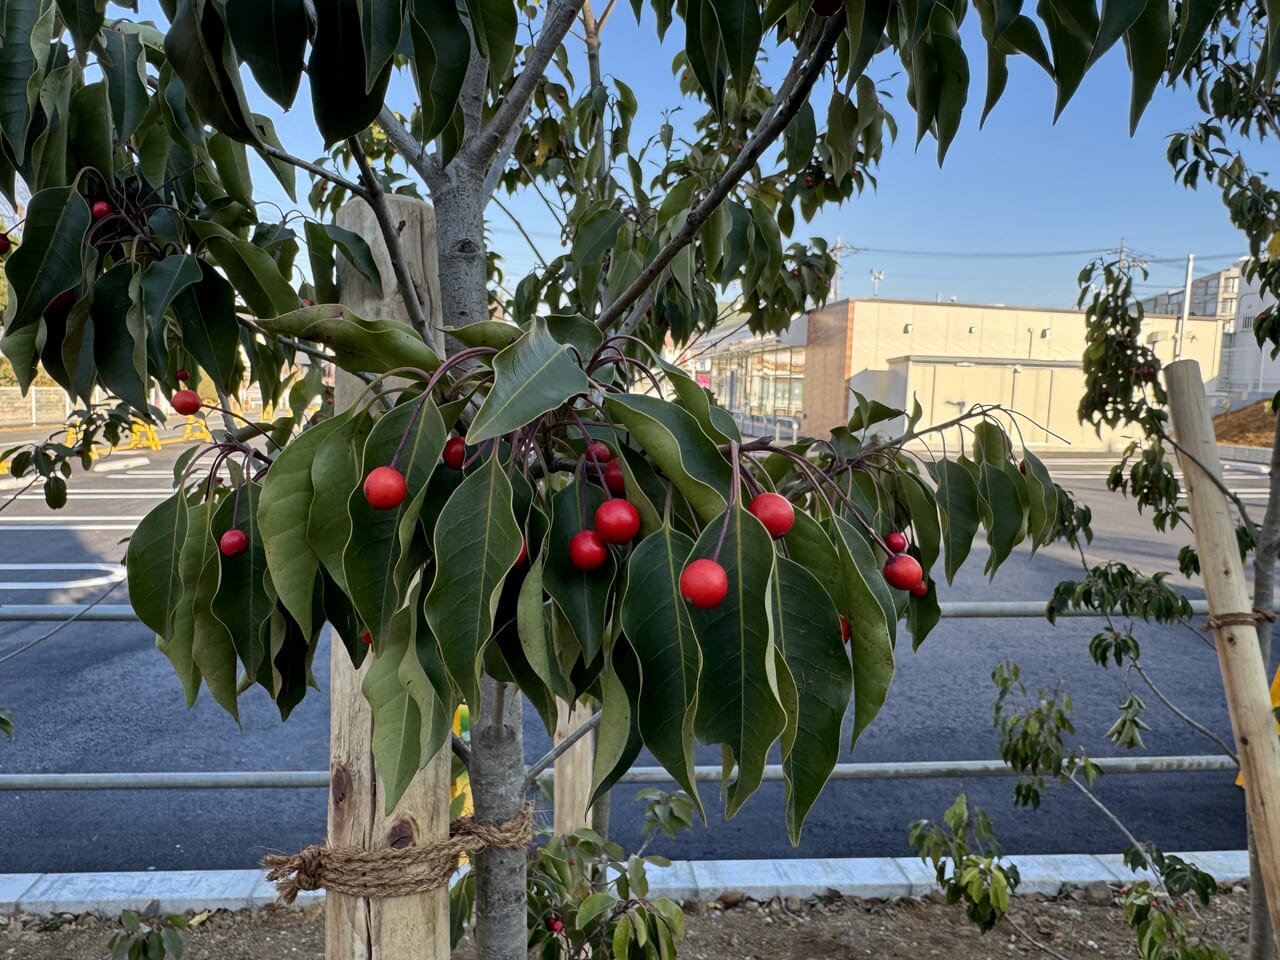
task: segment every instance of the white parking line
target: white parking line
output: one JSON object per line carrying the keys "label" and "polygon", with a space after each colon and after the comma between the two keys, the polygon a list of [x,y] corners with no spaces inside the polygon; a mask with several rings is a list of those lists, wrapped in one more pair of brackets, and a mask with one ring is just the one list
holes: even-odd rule
{"label": "white parking line", "polygon": [[125,579],[125,569],[119,564],[100,562],[96,563],[32,563],[18,564],[0,563],[0,571],[37,570],[97,570],[104,571],[104,575],[75,580],[53,581],[0,581],[0,590],[48,590],[78,588],[107,585],[119,582]]}
{"label": "white parking line", "polygon": [[37,524],[31,525],[16,523],[7,523],[0,525],[0,529],[7,531],[120,531],[133,532],[137,526],[137,522],[130,524],[94,524],[44,525]]}

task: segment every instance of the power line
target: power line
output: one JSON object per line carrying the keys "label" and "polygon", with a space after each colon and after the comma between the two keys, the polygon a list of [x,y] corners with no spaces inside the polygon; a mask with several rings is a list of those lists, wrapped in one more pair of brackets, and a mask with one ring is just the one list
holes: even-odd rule
{"label": "power line", "polygon": [[[1108,251],[1104,248],[1052,251],[991,252],[906,250],[845,245],[845,249],[853,253],[871,253],[888,256],[924,257],[946,259],[1019,259],[1094,256]],[[1151,257],[1134,255],[1130,259],[1146,264],[1164,264],[1185,263],[1185,255],[1176,257]],[[1224,259],[1239,259],[1242,254],[1235,252],[1198,255],[1202,260]]]}

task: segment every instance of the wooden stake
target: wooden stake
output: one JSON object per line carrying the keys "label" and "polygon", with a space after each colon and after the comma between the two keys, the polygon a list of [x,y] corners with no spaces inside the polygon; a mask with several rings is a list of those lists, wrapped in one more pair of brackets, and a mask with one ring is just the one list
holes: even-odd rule
{"label": "wooden stake", "polygon": [[1245,786],[1247,808],[1256,841],[1273,929],[1280,930],[1280,743],[1271,706],[1266,665],[1262,661],[1252,614],[1251,592],[1243,573],[1234,523],[1221,483],[1222,469],[1197,361],[1183,359],[1165,368],[1169,399],[1199,558],[1216,638],[1216,647]]}
{"label": "wooden stake", "polygon": [[[593,766],[593,734],[587,734],[555,760],[553,789],[554,805],[554,833],[558,836],[568,835],[591,825],[588,816],[588,803],[590,798]],[[591,718],[592,712],[589,706],[579,703],[570,712],[563,701],[557,700],[557,725],[553,742],[557,744]]]}
{"label": "wooden stake", "polygon": [[[448,834],[451,755],[447,746],[418,773],[391,814],[384,813],[384,796],[374,773],[372,753],[372,712],[360,689],[370,661],[356,672],[339,637],[331,643],[331,771],[327,842],[333,846],[353,846],[369,849],[410,846],[445,838]],[[326,896],[326,960],[447,960],[450,954],[448,889],[423,894],[372,901],[329,892]],[[340,210],[337,223],[363,237],[370,247],[383,279],[384,296],[380,296],[349,264],[339,257],[338,282],[343,302],[360,316],[408,321],[373,211],[361,200],[354,200]],[[428,319],[438,327],[440,322],[434,215],[430,207],[420,201],[392,195],[386,198],[394,218],[406,225],[400,234],[412,276],[422,278],[420,289]],[[365,385],[351,375],[339,374],[334,407],[340,410],[349,406]]]}

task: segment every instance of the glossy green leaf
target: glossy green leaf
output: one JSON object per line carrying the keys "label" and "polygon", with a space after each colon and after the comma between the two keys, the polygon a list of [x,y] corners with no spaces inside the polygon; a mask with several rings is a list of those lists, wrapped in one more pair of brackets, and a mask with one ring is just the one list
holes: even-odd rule
{"label": "glossy green leaf", "polygon": [[414,68],[421,108],[424,141],[428,142],[434,139],[445,129],[454,113],[466,74],[472,49],[470,33],[460,17],[455,0],[411,0],[410,25],[414,56]]}
{"label": "glossy green leaf", "polygon": [[603,343],[603,333],[596,324],[579,314],[564,314],[545,317],[548,331],[554,340],[574,349],[582,364],[586,364]]}
{"label": "glossy green leaf", "polygon": [[823,526],[804,510],[796,509],[794,526],[786,535],[784,542],[791,559],[800,564],[820,582],[838,610],[844,613],[846,606],[846,591],[840,556]]}
{"label": "glossy green leaf", "polygon": [[111,115],[107,84],[100,81],[83,86],[73,94],[71,99],[68,134],[69,146],[73,159],[74,168],[91,167],[104,177],[114,176],[114,160]]}
{"label": "glossy green leaf", "polygon": [[364,444],[362,474],[366,478],[375,468],[393,463],[406,479],[407,492],[404,502],[392,510],[374,510],[359,487],[352,490],[346,506],[354,531],[343,552],[343,566],[348,594],[362,620],[378,638],[389,627],[391,619],[399,607],[408,571],[400,567],[405,548],[398,533],[403,522],[415,527],[422,504],[419,494],[426,489],[428,478],[437,465],[446,439],[444,427],[435,404],[409,401],[378,418]]}
{"label": "glossy green leaf", "polygon": [[704,611],[691,607],[688,612],[705,659],[698,686],[695,730],[700,741],[722,744],[737,764],[737,775],[726,787],[726,815],[732,817],[760,784],[770,748],[785,728],[786,718],[779,696],[769,597],[774,568],[774,551],[771,539],[760,523],[738,503],[706,526],[691,552],[690,560],[711,557],[723,532],[718,561],[725,569],[729,579],[729,595],[716,607]]}
{"label": "glossy green leaf", "polygon": [[991,576],[1026,534],[1026,512],[1014,480],[1000,467],[991,463],[982,463],[979,469],[978,494],[989,506],[987,529],[987,540],[991,550],[984,570]]}
{"label": "glossy green leaf", "polygon": [[1099,27],[1088,61],[1090,65],[1095,62],[1104,54],[1134,26],[1142,15],[1147,6],[1147,0],[1102,0]]}
{"label": "glossy green leaf", "polygon": [[382,277],[366,240],[358,234],[333,224],[324,224],[319,227],[325,232],[345,258],[370,285],[376,295],[381,297],[383,293]]}
{"label": "glossy green leaf", "polygon": [[28,207],[22,242],[4,262],[5,274],[10,286],[10,295],[18,301],[6,328],[6,337],[36,323],[54,298],[63,292],[76,287],[81,281],[84,268],[84,238],[90,223],[89,207],[77,192],[66,186],[39,191],[33,196]]}
{"label": "glossy green leaf", "polygon": [[298,304],[297,293],[281,273],[275,259],[264,249],[248,241],[213,235],[206,238],[205,247],[225,273],[249,309],[260,318],[270,318],[296,311]]}
{"label": "glossy green leaf", "polygon": [[364,45],[365,79],[365,91],[375,86],[384,67],[388,65],[401,39],[408,0],[380,0],[380,2],[365,2],[361,4],[361,28]]}
{"label": "glossy green leaf", "polygon": [[362,454],[365,441],[372,428],[372,420],[367,412],[347,412],[337,419],[338,425],[330,429],[316,451],[311,467],[311,480],[314,493],[307,523],[307,540],[322,565],[345,595],[347,588],[342,558],[353,528],[349,513],[344,509],[335,509],[335,505],[345,505],[353,490],[363,485]]}
{"label": "glossy green leaf", "polygon": [[248,162],[247,152],[244,144],[233,140],[225,134],[218,133],[209,138],[208,149],[220,181],[229,196],[247,208],[252,208],[255,204],[252,180]]}
{"label": "glossy green leaf", "polygon": [[778,557],[776,574],[770,585],[774,639],[781,652],[797,697],[793,737],[783,739],[783,772],[787,787],[787,828],[792,843],[798,846],[805,817],[829,778],[839,756],[842,724],[853,690],[853,677],[849,657],[844,648],[839,617],[827,591],[803,566],[785,557]]}
{"label": "glossy green leaf", "polygon": [[12,157],[20,164],[26,159],[27,139],[33,103],[28,95],[28,83],[34,80],[38,87],[41,67],[37,62],[31,44],[25,40],[33,34],[43,6],[42,0],[6,0],[0,7],[0,23],[4,24],[0,36],[20,39],[0,45],[0,130],[9,146]]}
{"label": "glossy green leaf", "polygon": [[164,38],[164,50],[168,61],[182,81],[186,95],[204,120],[220,131],[242,142],[252,142],[255,136],[248,106],[239,78],[236,56],[218,5],[210,0],[177,0],[175,14]]}
{"label": "glossy green leaf", "polygon": [[258,677],[265,664],[270,666],[270,651],[263,641],[263,629],[274,610],[274,599],[268,595],[264,581],[267,571],[267,561],[257,521],[258,498],[261,488],[257,483],[246,483],[226,497],[215,512],[211,525],[212,536],[217,539],[232,528],[242,530],[249,539],[249,548],[233,558],[218,554],[220,572],[217,590],[211,604],[213,614],[226,628],[232,638],[238,656],[248,678]]}
{"label": "glossy green leaf", "polygon": [[927,467],[936,484],[936,500],[941,515],[944,564],[947,581],[951,583],[970,552],[979,521],[977,508],[978,494],[977,486],[972,476],[955,461],[942,459],[931,462]]}
{"label": "glossy green leaf", "polygon": [[587,391],[588,384],[585,372],[574,360],[568,347],[554,341],[542,318],[535,318],[526,334],[493,358],[494,384],[468,430],[467,441],[473,444],[511,432],[528,424],[541,415],[558,407],[570,399]]}
{"label": "glossy green leaf", "polygon": [[200,280],[185,287],[174,297],[172,305],[179,322],[184,347],[210,376],[220,390],[234,392],[239,345],[239,324],[236,317],[234,290],[209,262],[199,260]]}
{"label": "glossy green leaf", "polygon": [[99,379],[107,389],[139,411],[148,410],[146,372],[146,329],[141,307],[141,288],[136,284],[133,264],[119,263],[99,276],[95,282],[93,303],[90,308],[93,327],[92,351]]}
{"label": "glossy green leaf", "polygon": [[862,733],[883,708],[894,673],[894,617],[892,599],[886,596],[889,591],[869,546],[861,534],[844,520],[837,518],[832,521],[836,535],[831,538],[840,558],[840,567],[845,589],[844,607],[840,610],[849,622],[854,688],[854,720],[850,743],[852,750]]}
{"label": "glossy green leaf", "polygon": [[440,366],[440,360],[426,343],[406,324],[388,320],[365,320],[340,304],[320,304],[291,311],[280,316],[262,319],[258,323],[270,333],[316,342],[330,348],[339,367],[354,372],[382,373],[395,368],[408,367],[430,372]]}
{"label": "glossy green leaf", "polygon": [[694,416],[676,405],[656,397],[638,394],[610,394],[605,399],[605,410],[615,422],[633,434],[654,462],[689,501],[702,520],[706,523],[724,511],[725,501],[720,491],[729,489],[730,465],[713,442],[702,430]]}
{"label": "glossy green leaf", "polygon": [[1038,547],[1048,544],[1055,537],[1057,517],[1057,489],[1047,469],[1041,460],[1029,450],[1024,449],[1022,461],[1025,471],[1028,505],[1028,530],[1033,555]]}
{"label": "glossy green leaf", "polygon": [[371,83],[351,83],[352,76],[365,78],[365,50],[361,24],[361,0],[315,0],[316,30],[307,66],[315,120],[326,146],[361,132],[375,119],[384,102],[392,65],[387,62]]}
{"label": "glossy green leaf", "polygon": [[248,65],[257,83],[268,96],[286,110],[292,105],[299,87],[308,32],[304,0],[226,0],[225,13],[229,31],[237,52]]}
{"label": "glossy green leaf", "polygon": [[200,675],[192,658],[190,631],[178,637],[174,630],[175,614],[184,597],[179,563],[187,531],[187,503],[180,493],[175,493],[151,510],[139,523],[129,540],[125,561],[130,604],[140,620],[157,635],[157,647],[171,662],[182,683],[188,705],[194,704],[200,685]]}
{"label": "glossy green leaf", "polygon": [[761,6],[754,0],[711,0],[710,6],[714,11],[728,58],[728,64],[739,98],[745,98],[755,65],[762,37]]}
{"label": "glossy green leaf", "polygon": [[703,432],[718,444],[727,444],[732,440],[741,440],[741,435],[731,416],[726,418],[728,422],[714,416],[720,408],[713,406],[708,392],[680,368],[659,358],[658,363],[666,379],[674,390],[678,404],[695,417]]}
{"label": "glossy green leaf", "polygon": [[1162,82],[1169,53],[1171,25],[1170,5],[1166,0],[1148,0],[1141,14],[1124,36],[1124,40],[1133,77],[1130,116],[1130,134],[1135,133],[1139,122],[1156,88]]}
{"label": "glossy green leaf", "polygon": [[915,542],[919,551],[919,558],[926,575],[932,568],[940,554],[942,533],[937,504],[932,490],[921,480],[913,474],[902,472],[897,477],[898,495],[907,508],[915,535]]}
{"label": "glossy green leaf", "polygon": [[552,496],[551,524],[545,543],[543,581],[547,593],[556,603],[571,627],[588,662],[592,661],[603,646],[609,611],[608,604],[616,567],[612,550],[602,566],[593,570],[579,570],[569,559],[569,543],[575,535],[591,525],[591,518],[606,496],[597,485],[580,483],[576,478]]}
{"label": "glossy green leaf", "polygon": [[[879,50],[893,6],[892,0],[863,0],[862,3],[848,5],[847,32],[852,52],[847,75],[852,78],[860,78],[871,59]],[[859,16],[854,15],[855,10],[859,12]]]}
{"label": "glossy green leaf", "polygon": [[275,456],[265,478],[258,506],[258,521],[272,582],[280,601],[296,620],[304,633],[310,637],[317,625],[312,622],[313,600],[319,568],[319,559],[308,541],[308,521],[314,498],[314,490],[311,475],[313,461],[322,443],[346,421],[332,417],[303,432]]}
{"label": "glossy green leaf", "polygon": [[465,0],[470,17],[471,28],[480,52],[488,60],[490,83],[491,87],[496,90],[505,76],[514,56],[518,21],[515,5],[507,0]]}
{"label": "glossy green leaf", "polygon": [[180,572],[183,584],[184,602],[175,614],[174,643],[181,643],[189,632],[193,659],[215,701],[238,721],[237,694],[237,655],[235,640],[223,622],[214,615],[213,602],[218,590],[221,573],[217,538],[211,533],[215,502],[195,504],[189,509],[187,535],[180,558]]}
{"label": "glossy green leaf", "polygon": [[512,323],[494,320],[484,320],[470,323],[459,327],[449,328],[449,335],[468,348],[477,347],[489,347],[500,350],[512,344],[524,334],[524,328]]}
{"label": "glossy green leaf", "polygon": [[970,77],[968,61],[963,49],[956,19],[946,6],[938,4],[933,7],[930,20],[932,44],[938,58],[939,86],[936,120],[936,133],[938,141],[938,163],[942,164],[950,144],[959,130],[962,112],[967,100]]}
{"label": "glossy green leaf", "polygon": [[619,610],[621,624],[639,663],[641,683],[636,706],[636,724],[647,748],[694,801],[701,816],[705,817],[694,774],[694,720],[702,658],[692,627],[687,606],[679,591],[679,579],[694,542],[668,525],[645,538],[628,557],[626,583]]}
{"label": "glossy green leaf", "polygon": [[479,668],[482,651],[492,635],[502,583],[518,557],[523,538],[512,509],[512,489],[505,466],[497,456],[487,457],[463,480],[441,512],[434,539],[437,572],[425,602],[426,615],[434,634],[447,639],[442,648],[447,673],[473,711],[479,709]]}
{"label": "glossy green leaf", "polygon": [[167,327],[165,316],[175,297],[189,286],[201,280],[202,275],[199,261],[194,256],[174,254],[163,259],[149,262],[142,268],[140,282],[142,307],[146,330],[146,341],[148,360],[153,375],[161,375],[168,370],[167,351],[165,340]]}
{"label": "glossy green leaf", "polygon": [[[1071,11],[1062,10],[1067,6],[1066,0],[1039,0],[1037,11],[1045,24],[1053,59],[1054,73],[1057,86],[1057,95],[1055,107],[1055,119],[1060,115],[1077,89],[1090,62],[1090,54],[1093,48],[1092,40],[1084,38],[1068,27]],[[1074,6],[1092,6],[1091,0],[1079,0]]]}
{"label": "glossy green leaf", "polygon": [[913,651],[917,650],[930,633],[940,621],[941,615],[936,592],[936,586],[930,579],[928,593],[922,597],[911,596],[907,609],[907,627],[912,636],[912,645]]}
{"label": "glossy green leaf", "polygon": [[904,415],[904,411],[889,406],[876,400],[869,400],[857,392],[853,392],[854,410],[848,424],[848,430],[852,433],[858,433],[869,427]]}

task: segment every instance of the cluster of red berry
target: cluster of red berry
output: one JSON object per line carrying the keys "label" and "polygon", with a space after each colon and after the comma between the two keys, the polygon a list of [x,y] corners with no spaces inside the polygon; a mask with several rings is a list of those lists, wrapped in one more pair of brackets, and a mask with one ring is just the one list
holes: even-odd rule
{"label": "cluster of red berry", "polygon": [[[594,570],[604,564],[608,556],[607,545],[626,545],[639,533],[641,522],[639,512],[624,496],[616,495],[600,505],[594,513],[594,526],[582,530],[571,539],[569,549],[570,562],[580,570]],[[596,441],[588,445],[586,455],[588,460],[598,465],[607,465],[603,471],[604,481],[611,493],[625,494],[625,478],[619,464],[613,460],[612,450],[604,442]]]}

